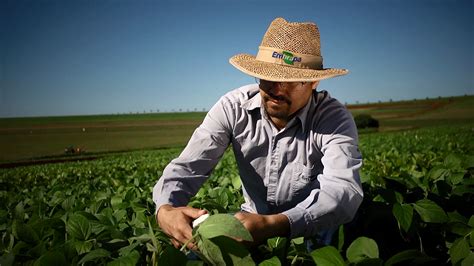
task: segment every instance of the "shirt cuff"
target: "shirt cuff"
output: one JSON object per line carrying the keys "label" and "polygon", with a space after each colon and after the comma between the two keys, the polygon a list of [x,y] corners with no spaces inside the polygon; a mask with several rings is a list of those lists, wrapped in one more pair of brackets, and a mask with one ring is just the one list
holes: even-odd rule
{"label": "shirt cuff", "polygon": [[312,231],[310,227],[310,223],[311,219],[309,212],[308,212],[304,209],[297,206],[284,212],[282,214],[286,215],[289,221],[290,225],[290,238],[296,238],[298,237],[310,235],[309,233]]}

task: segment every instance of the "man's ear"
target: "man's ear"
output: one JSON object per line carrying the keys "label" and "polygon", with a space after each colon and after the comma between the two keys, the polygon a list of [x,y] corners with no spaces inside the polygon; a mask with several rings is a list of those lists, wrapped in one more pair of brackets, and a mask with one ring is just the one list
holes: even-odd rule
{"label": "man's ear", "polygon": [[313,90],[317,90],[316,89],[319,83],[319,81],[313,81],[315,82],[311,82],[311,86]]}

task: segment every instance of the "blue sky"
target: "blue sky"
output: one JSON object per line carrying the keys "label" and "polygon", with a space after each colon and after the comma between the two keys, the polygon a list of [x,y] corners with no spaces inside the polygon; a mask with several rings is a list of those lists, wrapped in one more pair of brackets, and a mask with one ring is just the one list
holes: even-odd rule
{"label": "blue sky", "polygon": [[291,21],[313,21],[319,25],[325,67],[346,68],[350,71],[349,75],[322,81],[318,89],[326,89],[343,103],[369,102],[470,94],[474,94],[474,5],[474,1],[442,0],[413,0],[281,1],[241,1],[203,0],[186,1],[116,0],[29,0],[2,0],[0,6],[0,117],[98,114],[161,111],[198,110],[209,109],[225,92],[255,80],[235,69],[227,62],[230,57],[238,53],[256,54],[258,46],[270,22],[278,16]]}

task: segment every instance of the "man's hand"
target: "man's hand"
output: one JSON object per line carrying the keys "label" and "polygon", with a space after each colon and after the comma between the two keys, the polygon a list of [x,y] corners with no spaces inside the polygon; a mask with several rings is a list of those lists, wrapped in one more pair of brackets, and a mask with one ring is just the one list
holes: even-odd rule
{"label": "man's hand", "polygon": [[254,240],[254,243],[245,243],[251,246],[258,245],[267,239],[278,236],[288,236],[290,232],[290,226],[288,218],[282,214],[266,215],[262,215],[250,213],[243,212],[239,212],[234,215],[244,226],[251,234]]}
{"label": "man's hand", "polygon": [[[208,212],[205,210],[197,209],[190,207],[173,207],[167,204],[160,207],[156,216],[159,227],[171,238],[172,243],[177,249],[192,238],[192,230],[191,225],[192,221],[202,215]],[[187,247],[191,249],[195,249],[193,243],[189,243]]]}

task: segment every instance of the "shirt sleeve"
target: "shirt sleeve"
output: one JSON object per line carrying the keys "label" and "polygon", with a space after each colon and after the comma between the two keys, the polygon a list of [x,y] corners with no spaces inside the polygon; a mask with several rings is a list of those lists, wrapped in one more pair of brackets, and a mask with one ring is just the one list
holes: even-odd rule
{"label": "shirt sleeve", "polygon": [[156,205],[156,213],[161,206],[165,204],[170,204],[175,207],[187,205],[191,197],[195,195],[201,186],[208,177],[222,156],[229,144],[231,133],[230,123],[232,114],[226,110],[225,98],[221,98],[210,110],[199,127],[194,132],[187,145],[178,158],[171,161],[165,168],[162,175],[153,188],[153,200]]}
{"label": "shirt sleeve", "polygon": [[308,197],[293,208],[283,212],[289,219],[292,238],[302,236],[309,237],[317,235],[318,232],[333,230],[342,224],[352,220],[363,199],[363,193],[359,174],[359,170],[362,165],[362,156],[358,148],[358,142],[357,129],[351,114],[346,109],[342,107],[330,108],[323,113],[324,118],[320,120],[319,128],[318,132],[326,132],[319,136],[319,143],[322,156],[321,162],[323,166],[323,173],[318,175],[317,179],[320,185],[319,188],[313,189]]}

